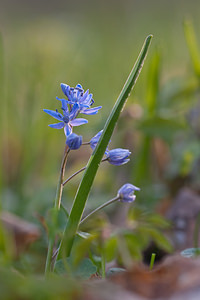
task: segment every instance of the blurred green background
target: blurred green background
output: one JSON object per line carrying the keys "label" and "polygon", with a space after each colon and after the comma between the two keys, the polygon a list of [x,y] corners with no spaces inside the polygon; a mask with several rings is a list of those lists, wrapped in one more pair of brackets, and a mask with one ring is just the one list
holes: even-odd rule
{"label": "blurred green background", "polygon": [[[198,62],[191,61],[186,40],[184,36],[183,21],[188,18],[192,20],[198,38],[200,23],[199,15],[200,7],[199,1],[127,0],[99,1],[4,1],[0,0],[0,30],[1,34],[0,49],[0,90],[1,102],[0,117],[1,155],[0,192],[3,209],[12,211],[29,219],[34,218],[34,211],[43,214],[52,205],[56,187],[60,164],[65,144],[64,131],[50,129],[47,125],[52,123],[52,119],[42,111],[43,108],[52,109],[60,108],[55,96],[63,97],[59,84],[63,82],[73,86],[80,83],[93,94],[96,105],[104,105],[98,115],[89,117],[89,124],[76,129],[76,133],[83,135],[84,141],[88,141],[97,131],[101,130],[136,58],[146,36],[151,33],[154,37],[151,48],[142,73],[122,115],[112,140],[111,147],[129,148],[132,152],[131,164],[120,167],[105,165],[100,168],[90,200],[89,205],[94,207],[115,195],[120,185],[130,182],[139,186],[142,190],[138,198],[139,203],[152,207],[170,194],[173,188],[169,183],[179,176],[188,179],[199,156],[199,141],[198,134],[188,121],[192,111],[197,112],[199,77],[194,66]],[[66,178],[86,163],[91,151],[85,148],[71,153],[66,173]],[[66,207],[70,208],[80,177],[71,181],[65,190],[63,199]]]}

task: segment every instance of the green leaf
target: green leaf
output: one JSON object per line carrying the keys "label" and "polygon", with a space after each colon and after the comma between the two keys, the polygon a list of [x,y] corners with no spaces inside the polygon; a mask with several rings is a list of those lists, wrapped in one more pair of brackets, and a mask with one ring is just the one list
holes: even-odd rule
{"label": "green leaf", "polygon": [[144,136],[139,150],[137,154],[137,160],[135,160],[134,169],[133,167],[132,174],[132,180],[136,186],[140,186],[141,182],[142,182],[145,180],[149,181],[148,180],[149,174],[150,174],[149,170],[151,163],[150,164],[151,160],[151,140],[148,136]]}
{"label": "green leaf", "polygon": [[188,47],[192,62],[194,71],[197,76],[200,77],[200,52],[198,48],[197,42],[193,26],[191,22],[188,21],[184,23],[184,30],[186,42]]}
{"label": "green leaf", "polygon": [[145,58],[152,38],[150,34],[146,39],[136,62],[123,88],[106,122],[103,132],[96,148],[94,152],[90,158],[85,171],[81,182],[79,186],[67,224],[64,234],[63,240],[61,242],[58,258],[62,256],[69,256],[71,251],[75,235],[77,231],[86,203],[88,197],[95,177],[101,160],[104,154],[119,117],[125,103],[130,93],[136,82],[144,63]]}
{"label": "green leaf", "polygon": [[140,226],[138,229],[139,232],[140,230],[142,234],[142,232],[144,233],[145,231],[147,235],[148,234],[150,238],[154,239],[153,240],[157,245],[157,246],[166,251],[170,253],[173,249],[172,246],[166,237],[158,230],[154,228],[148,228],[144,226]]}
{"label": "green leaf", "polygon": [[106,257],[106,261],[108,262],[114,259],[116,255],[117,251],[117,237],[112,237],[106,241],[104,245],[104,252]]}
{"label": "green leaf", "polygon": [[200,255],[200,248],[189,248],[184,250],[180,253],[183,257],[190,258],[195,257],[199,255]]}
{"label": "green leaf", "polygon": [[183,123],[181,123],[171,119],[166,119],[159,117],[155,117],[153,118],[146,119],[143,121],[141,121],[137,128],[143,132],[146,136],[151,137],[158,137],[168,141],[170,141],[172,137],[173,139],[174,133],[175,133],[180,130],[186,129],[187,128],[185,124]]}
{"label": "green leaf", "polygon": [[166,219],[160,215],[158,214],[150,214],[146,216],[146,222],[147,222],[152,225],[158,228],[160,228],[165,229],[170,227],[170,222]]}
{"label": "green leaf", "polygon": [[159,89],[160,69],[160,52],[157,50],[156,50],[150,62],[149,70],[148,71],[148,76],[146,98],[148,111],[148,115],[152,115],[156,114],[157,105],[157,101]]}
{"label": "green leaf", "polygon": [[145,242],[145,241],[140,238],[140,237],[135,234],[126,234],[124,237],[125,242],[131,256],[136,260],[142,260],[142,251],[144,250]]}
{"label": "green leaf", "polygon": [[[4,99],[5,85],[4,87],[5,79],[5,75],[4,77],[5,72],[4,61],[4,55],[3,38],[1,32],[0,33],[0,80],[1,84],[0,93],[0,98],[3,99]],[[4,105],[1,105],[0,118],[1,122],[3,119],[5,123],[5,108],[6,109],[5,105],[7,105],[7,103],[6,101],[2,101]],[[0,188],[1,190],[4,178],[3,173],[3,169],[1,165],[0,170]],[[1,137],[4,129],[5,130],[4,126],[2,126],[2,124],[4,125],[4,123],[1,123],[0,133]],[[1,209],[1,201],[0,199],[0,211]],[[0,165],[2,164],[2,160],[0,160]]]}
{"label": "green leaf", "polygon": [[76,239],[73,245],[73,251],[71,255],[72,260],[73,258],[73,263],[76,267],[77,266],[89,250],[91,244],[96,237],[96,235],[92,235],[90,234],[86,239],[85,237],[83,238],[78,234],[76,237]]}
{"label": "green leaf", "polygon": [[[82,279],[88,279],[94,274],[97,272],[97,268],[92,262],[89,258],[86,258],[81,261],[77,268],[74,268],[74,266],[71,258],[69,257],[68,259],[67,257],[63,263],[63,260],[58,260],[55,265],[55,272],[58,274],[63,274],[68,273],[68,272],[70,268],[70,274],[74,276],[74,277],[78,277]],[[68,267],[66,269],[66,263]]]}
{"label": "green leaf", "polygon": [[[168,80],[162,88],[162,89],[159,94],[159,98],[161,103],[161,109],[167,110],[171,112],[171,114],[173,114],[173,110],[177,109],[177,104],[180,104],[179,105],[184,102],[188,102],[188,97],[193,96],[196,91],[198,90],[199,84],[198,80],[197,78],[193,76],[193,77],[185,79],[183,78],[173,78]],[[184,107],[185,106],[189,108],[191,107],[191,104],[189,100],[189,103],[184,103]]]}

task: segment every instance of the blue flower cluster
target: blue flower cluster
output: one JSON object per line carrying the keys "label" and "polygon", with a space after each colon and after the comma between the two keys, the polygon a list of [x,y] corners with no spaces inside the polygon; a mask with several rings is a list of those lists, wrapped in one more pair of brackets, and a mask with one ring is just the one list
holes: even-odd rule
{"label": "blue flower cluster", "polygon": [[[78,136],[77,134],[73,133],[73,127],[82,125],[88,123],[88,120],[81,118],[77,118],[78,114],[80,113],[88,115],[92,115],[97,114],[101,106],[91,108],[94,102],[92,94],[90,94],[88,89],[85,93],[80,84],[77,84],[75,88],[69,86],[63,83],[62,82],[61,87],[63,92],[67,99],[61,99],[56,96],[57,100],[61,101],[63,114],[59,113],[58,110],[55,111],[47,109],[44,109],[44,113],[45,112],[61,122],[48,125],[52,128],[59,129],[63,128],[66,136],[66,143],[70,150],[74,150],[79,149],[82,144],[82,136]],[[105,153],[106,158],[103,161],[107,160],[110,164],[119,166],[125,164],[131,159],[127,158],[130,156],[131,152],[127,149],[118,148],[109,150],[107,146]],[[131,202],[135,200],[134,191],[139,191],[140,189],[136,187],[131,184],[126,184],[119,189],[118,194],[119,199],[123,202]],[[92,150],[94,151],[100,138],[102,134],[103,130],[101,130],[90,140],[89,144]]]}
{"label": "blue flower cluster", "polygon": [[[68,85],[61,83],[61,88],[63,92],[67,99],[63,99],[57,98],[57,100],[61,101],[63,114],[59,113],[58,110],[55,111],[47,109],[44,109],[44,113],[45,112],[61,122],[49,125],[51,128],[60,129],[64,128],[64,131],[67,139],[66,142],[70,149],[78,149],[82,143],[82,137],[78,137],[75,133],[71,136],[74,126],[79,126],[88,123],[88,120],[81,118],[77,118],[78,114],[80,113],[88,115],[92,115],[97,114],[101,106],[96,107],[92,108],[90,107],[93,105],[94,101],[92,97],[93,95],[89,93],[89,89],[85,92],[81,85],[77,84],[75,88]],[[73,144],[72,148],[69,146]]]}

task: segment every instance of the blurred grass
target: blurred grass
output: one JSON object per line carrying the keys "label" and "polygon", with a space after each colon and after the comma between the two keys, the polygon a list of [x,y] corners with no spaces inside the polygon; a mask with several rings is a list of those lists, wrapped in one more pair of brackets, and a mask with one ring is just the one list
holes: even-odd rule
{"label": "blurred grass", "polygon": [[[4,56],[0,58],[1,64],[5,67],[0,70],[1,87],[0,92],[1,100],[1,124],[0,128],[1,142],[1,196],[4,208],[14,211],[22,215],[31,215],[34,210],[44,211],[52,202],[65,141],[63,131],[49,129],[47,125],[53,121],[43,113],[42,108],[54,109],[58,107],[55,97],[62,95],[59,85],[62,81],[72,86],[79,82],[93,93],[96,105],[103,105],[101,112],[96,116],[89,117],[89,124],[77,129],[77,132],[84,135],[84,140],[88,140],[94,134],[101,129],[133,63],[144,38],[149,33],[153,34],[155,47],[159,46],[162,51],[162,72],[159,85],[174,74],[182,76],[188,70],[189,56],[184,39],[182,24],[184,17],[190,15],[193,19],[195,27],[198,33],[200,22],[198,17],[199,5],[198,1],[129,1],[61,1],[29,2],[21,1],[15,4],[10,1],[2,1],[0,28],[2,35],[1,52]],[[96,181],[95,189],[99,193],[114,194],[123,176],[127,181],[133,171],[124,166],[120,171],[121,175],[113,185],[114,168],[104,167],[111,173],[106,179],[101,171]],[[149,79],[150,61],[154,59],[152,49],[147,63],[138,82],[134,95],[129,99],[130,103],[134,100],[146,109],[146,97],[153,102],[145,88]],[[88,154],[82,155],[80,151],[72,154],[72,162],[76,162],[78,168]],[[75,180],[66,191],[64,199],[72,200],[77,182]],[[112,144],[118,147],[126,147],[118,137],[118,130]],[[134,150],[131,168],[135,167],[137,158]],[[143,147],[145,159],[148,148]],[[105,190],[102,192],[98,185],[103,188],[105,183]],[[69,162],[69,169],[74,167]],[[134,120],[132,120],[132,128],[134,128]]]}

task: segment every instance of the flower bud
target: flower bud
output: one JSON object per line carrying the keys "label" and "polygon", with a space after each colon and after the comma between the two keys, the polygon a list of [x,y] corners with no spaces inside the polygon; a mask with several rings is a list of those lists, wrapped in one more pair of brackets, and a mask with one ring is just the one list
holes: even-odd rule
{"label": "flower bud", "polygon": [[90,141],[90,146],[92,149],[93,150],[94,150],[100,138],[103,131],[104,130],[99,131]]}
{"label": "flower bud", "polygon": [[106,155],[109,162],[110,163],[114,165],[122,165],[128,162],[131,159],[127,159],[127,157],[132,153],[128,150],[126,149],[116,148],[118,149],[114,149],[107,152]]}
{"label": "flower bud", "polygon": [[78,134],[72,133],[67,137],[66,143],[71,150],[74,150],[79,149],[82,144],[82,136],[80,136],[76,135]]}
{"label": "flower bud", "polygon": [[140,188],[137,187],[129,183],[126,184],[125,184],[118,190],[118,194],[117,195],[120,199],[120,201],[125,202],[129,202],[129,203],[134,201],[136,197],[134,194],[135,191],[140,191]]}

